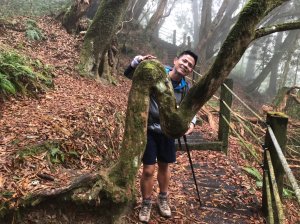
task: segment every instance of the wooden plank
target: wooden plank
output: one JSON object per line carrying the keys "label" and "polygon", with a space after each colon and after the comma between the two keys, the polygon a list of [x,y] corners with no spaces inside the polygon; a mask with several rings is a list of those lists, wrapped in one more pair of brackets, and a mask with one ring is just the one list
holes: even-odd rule
{"label": "wooden plank", "polygon": [[266,198],[267,204],[266,202],[267,208],[267,214],[264,214],[267,216],[268,224],[274,224],[274,216],[273,212],[272,199],[270,185],[269,176],[267,171],[264,171],[264,180],[266,188]]}
{"label": "wooden plank", "polygon": [[[190,150],[207,150],[218,151],[222,151],[223,147],[223,142],[219,141],[212,142],[202,141],[192,141],[194,142],[188,141],[187,143]],[[182,147],[180,148],[177,140],[176,139],[175,144],[177,151],[186,151],[183,139],[181,139],[181,143]]]}
{"label": "wooden plank", "polygon": [[267,149],[266,154],[268,164],[268,168],[270,177],[270,184],[272,188],[274,197],[274,199],[276,206],[276,213],[277,217],[276,223],[283,224],[285,219],[284,213],[283,211],[283,207],[280,196],[279,191],[276,180],[275,175],[274,169],[272,163],[270,153]]}

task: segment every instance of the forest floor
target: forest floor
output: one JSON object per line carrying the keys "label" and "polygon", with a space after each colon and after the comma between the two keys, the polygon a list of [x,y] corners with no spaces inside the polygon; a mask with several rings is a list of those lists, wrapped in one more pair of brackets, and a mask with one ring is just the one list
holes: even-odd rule
{"label": "forest floor", "polygon": [[[18,199],[31,193],[46,189],[52,189],[66,185],[77,175],[96,171],[109,166],[118,158],[118,149],[122,139],[128,92],[130,88],[131,83],[120,75],[116,76],[118,83],[113,85],[81,77],[77,72],[75,68],[79,60],[79,52],[82,42],[82,37],[67,34],[57,22],[47,17],[36,19],[46,38],[42,41],[32,42],[27,40],[22,32],[1,28],[0,44],[4,44],[46,64],[53,66],[55,87],[37,98],[24,97],[7,99],[1,106],[0,117],[0,199],[13,207],[18,207]],[[176,163],[171,166],[172,177],[170,187],[170,201],[173,214],[172,218],[167,219],[161,218],[154,203],[150,223],[265,223],[260,211],[261,201],[261,189],[256,186],[255,181],[244,173],[241,168],[247,166],[259,167],[259,164],[250,163],[242,156],[241,147],[236,138],[230,136],[228,156],[222,153],[207,151],[193,151],[192,155],[203,207],[199,206],[187,155],[183,152],[178,152]],[[101,223],[96,213],[80,212],[72,206],[59,209],[43,205],[38,208],[33,208],[13,222],[18,223]],[[300,223],[299,208],[290,200],[284,199],[287,223]],[[203,124],[195,129],[203,139],[212,140],[217,138],[216,131],[204,120]],[[141,199],[138,192],[136,200],[137,204],[124,219],[126,223],[138,223],[138,213]],[[155,183],[153,201],[158,193],[158,187]],[[125,58],[121,64],[126,64],[131,59]],[[139,190],[139,181],[135,185]],[[56,144],[61,146],[55,148]]]}

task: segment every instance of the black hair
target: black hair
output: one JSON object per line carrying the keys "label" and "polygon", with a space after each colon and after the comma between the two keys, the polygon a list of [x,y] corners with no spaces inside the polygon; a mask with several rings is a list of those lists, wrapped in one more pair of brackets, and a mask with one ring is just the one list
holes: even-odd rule
{"label": "black hair", "polygon": [[182,52],[176,57],[179,58],[184,55],[189,55],[194,58],[195,62],[195,63],[194,67],[197,63],[198,57],[195,53],[190,50],[186,50]]}

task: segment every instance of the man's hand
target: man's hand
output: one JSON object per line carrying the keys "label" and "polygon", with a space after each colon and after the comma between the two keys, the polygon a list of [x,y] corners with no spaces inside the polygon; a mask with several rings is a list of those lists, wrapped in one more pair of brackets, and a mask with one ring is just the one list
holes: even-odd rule
{"label": "man's hand", "polygon": [[192,123],[190,123],[189,128],[185,134],[185,135],[189,135],[193,132],[195,125]]}
{"label": "man's hand", "polygon": [[140,56],[139,60],[140,58],[140,62],[141,61],[149,59],[156,59],[156,57],[152,55],[148,54],[149,55],[141,56]]}
{"label": "man's hand", "polygon": [[132,68],[136,68],[139,63],[144,60],[151,59],[156,59],[156,57],[152,55],[149,54],[144,56],[140,55],[134,56],[136,57],[132,60],[131,65]]}

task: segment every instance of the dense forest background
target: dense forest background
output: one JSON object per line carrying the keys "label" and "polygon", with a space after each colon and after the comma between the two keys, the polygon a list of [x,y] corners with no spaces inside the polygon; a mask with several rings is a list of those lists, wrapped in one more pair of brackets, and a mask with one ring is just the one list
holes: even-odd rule
{"label": "dense forest background", "polygon": [[[182,50],[191,49],[199,55],[199,61],[192,76],[187,79],[192,83],[199,81],[209,71],[233,26],[237,23],[241,11],[246,4],[246,0],[235,1],[231,0],[214,1],[154,0],[150,1],[140,0],[107,1],[101,0],[0,0],[0,110],[1,123],[0,152],[2,166],[0,180],[1,216],[9,213],[9,219],[17,219],[17,215],[11,212],[21,204],[27,207],[38,204],[50,195],[46,190],[51,186],[54,190],[53,195],[60,195],[71,187],[63,188],[64,183],[69,183],[73,187],[78,187],[72,178],[80,176],[83,182],[92,182],[99,177],[92,171],[107,169],[118,160],[124,132],[127,98],[131,83],[122,76],[123,71],[135,55],[154,54],[163,64],[172,65],[174,57]],[[299,1],[293,0],[285,2],[262,19],[256,27],[255,36],[228,76],[234,80],[234,91],[249,107],[263,118],[270,111],[285,112],[289,117],[286,153],[291,168],[299,182],[300,152],[300,77],[299,73],[300,35],[299,25],[300,5]],[[251,184],[257,189],[256,196],[260,199],[259,187],[261,183],[261,146],[264,136],[264,127],[258,118],[234,100],[233,108],[239,119],[232,118],[232,126],[241,135],[231,132],[233,149],[237,146],[239,158],[235,158],[247,174],[253,178]],[[202,135],[208,139],[216,138],[219,103],[213,96],[197,114]],[[299,218],[299,206],[295,205],[290,185],[286,183],[284,192],[286,199],[286,210],[290,210],[289,222],[296,223]],[[37,173],[42,180],[53,181],[53,176],[60,181],[54,184],[35,182]],[[254,132],[256,136],[246,133],[241,121]],[[35,195],[27,200],[27,195],[42,189],[41,195]],[[32,211],[26,220],[30,220],[30,215],[42,220],[43,215],[33,216]],[[127,221],[135,218],[136,214],[131,214]],[[85,201],[71,196],[72,200]],[[219,90],[214,95],[219,97]],[[257,223],[263,219],[259,216]],[[70,168],[77,172],[69,172]]]}
{"label": "dense forest background", "polygon": [[[230,0],[205,2],[199,1],[129,1],[126,8],[124,17],[116,33],[119,50],[124,52],[130,57],[138,52],[131,52],[133,41],[137,44],[152,38],[157,38],[171,44],[175,43],[179,48],[188,46],[196,51],[200,57],[197,70],[204,74],[209,68],[232,26],[236,21],[240,10],[245,5],[246,1],[235,2]],[[236,67],[230,75],[242,83],[248,83],[245,86],[247,93],[254,95],[258,92],[266,103],[271,102],[280,88],[286,87],[299,86],[299,67],[298,63],[299,49],[299,30],[278,32],[256,39],[247,50]],[[19,15],[30,16],[42,16],[47,15],[59,17],[69,32],[78,33],[88,25],[95,14],[100,1],[50,1],[46,2],[37,0],[27,1],[2,1],[1,16]],[[289,1],[269,15],[258,27],[270,27],[297,20],[299,9],[298,1]],[[164,63],[170,63],[170,59],[158,47],[156,54]],[[144,35],[134,35],[140,28],[147,31]],[[68,18],[68,10],[77,10],[74,15]],[[69,26],[68,19],[73,20]],[[73,4],[73,8],[67,7]],[[73,9],[76,3],[77,9]],[[126,38],[130,34],[132,38]]]}

